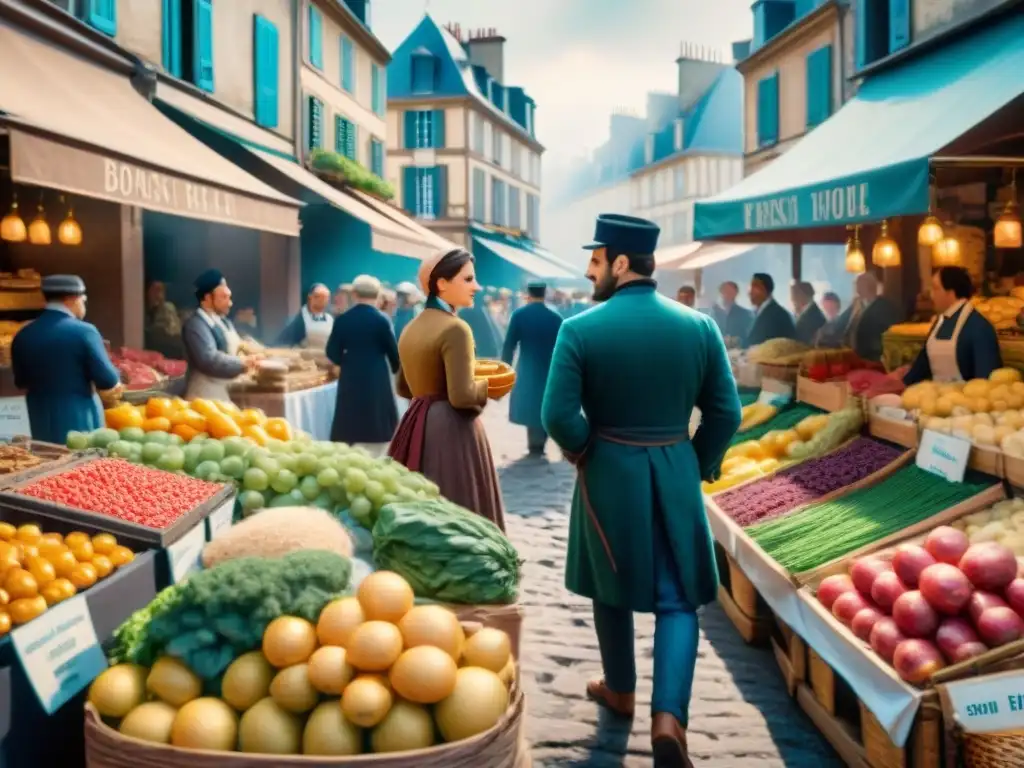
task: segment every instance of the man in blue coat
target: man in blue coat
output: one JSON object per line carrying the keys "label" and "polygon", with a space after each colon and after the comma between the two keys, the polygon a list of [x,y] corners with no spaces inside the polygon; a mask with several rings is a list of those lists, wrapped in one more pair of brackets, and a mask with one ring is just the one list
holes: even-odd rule
{"label": "man in blue coat", "polygon": [[390,442],[398,422],[397,409],[392,380],[399,367],[398,347],[391,321],[376,305],[381,291],[380,281],[368,275],[360,275],[352,283],[352,306],[336,319],[326,347],[326,356],[340,368],[334,417],[330,441],[361,445],[375,455],[380,455]]}
{"label": "man in blue coat", "polygon": [[519,354],[516,369],[517,377],[510,398],[510,422],[527,428],[528,449],[531,455],[543,455],[548,437],[541,420],[541,407],[555,342],[562,322],[562,317],[545,303],[546,283],[538,281],[529,283],[527,290],[527,303],[512,313],[503,346],[502,359],[511,365],[518,347]]}
{"label": "man in blue coat", "polygon": [[719,301],[710,309],[710,314],[718,326],[723,336],[731,346],[744,347],[754,319],[754,315],[752,311],[736,304],[739,289],[737,284],[733,281],[725,281],[719,287]]}
{"label": "man in blue coat", "polygon": [[11,355],[15,386],[25,391],[32,438],[46,442],[64,444],[70,431],[88,432],[103,426],[103,414],[95,392],[109,399],[116,399],[122,390],[119,373],[112,363],[97,328],[83,321],[86,311],[86,287],[80,277],[69,275],[52,275],[41,280],[46,307],[39,317],[20,330],[12,342]]}
{"label": "man in blue coat", "polygon": [[228,315],[233,305],[231,291],[222,273],[214,268],[202,273],[194,283],[198,306],[194,314],[183,324],[182,335],[188,367],[186,396],[189,400],[200,398],[226,402],[230,401],[229,383],[255,365],[255,357],[241,355],[243,340]]}
{"label": "man in blue coat", "polygon": [[[686,728],[698,647],[697,608],[717,598],[718,578],[712,535],[703,505],[701,481],[715,479],[730,440],[740,422],[740,404],[724,342],[712,318],[657,294],[653,273],[659,228],[650,221],[607,213],[598,218],[587,276],[594,284],[594,300],[603,303],[564,322],[558,334],[542,408],[542,424],[579,472],[571,510],[565,584],[570,591],[591,599],[605,678],[588,684],[586,694],[619,715],[632,717],[635,707],[634,611],[655,613],[652,743],[657,767],[691,766],[687,753]],[[688,425],[695,406],[702,414],[701,424],[691,439]]]}
{"label": "man in blue coat", "polygon": [[756,346],[775,338],[796,339],[796,330],[793,318],[789,311],[775,301],[773,294],[775,285],[772,276],[766,273],[755,273],[751,281],[749,292],[750,301],[755,308],[755,317],[744,347]]}

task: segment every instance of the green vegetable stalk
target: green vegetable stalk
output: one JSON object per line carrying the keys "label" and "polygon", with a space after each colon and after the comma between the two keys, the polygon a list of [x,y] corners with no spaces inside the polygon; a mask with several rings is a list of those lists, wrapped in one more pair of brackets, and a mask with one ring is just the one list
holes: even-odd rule
{"label": "green vegetable stalk", "polygon": [[216,679],[239,654],[260,647],[265,627],[280,615],[298,616],[315,623],[324,605],[344,592],[349,585],[351,561],[330,551],[307,551],[293,552],[280,558],[243,558],[229,561],[194,575],[185,582],[165,589],[148,606],[132,615],[115,633],[114,647],[110,655],[112,663],[128,662],[149,666],[161,655],[171,655],[181,659],[200,677],[208,681]]}

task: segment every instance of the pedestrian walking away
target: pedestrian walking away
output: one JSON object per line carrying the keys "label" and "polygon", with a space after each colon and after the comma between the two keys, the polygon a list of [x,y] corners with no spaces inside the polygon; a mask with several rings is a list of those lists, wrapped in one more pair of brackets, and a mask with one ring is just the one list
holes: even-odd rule
{"label": "pedestrian walking away", "polygon": [[424,310],[408,324],[399,342],[401,366],[397,384],[398,395],[412,400],[391,443],[389,455],[410,469],[421,472],[438,486],[444,497],[490,520],[504,531],[504,508],[489,441],[479,416],[488,400],[487,380],[474,378],[475,362],[472,333],[467,323],[455,315],[458,309],[471,306],[480,287],[476,280],[473,256],[463,249],[455,249],[424,261],[418,279],[427,298]]}
{"label": "pedestrian walking away", "polygon": [[[689,767],[686,733],[699,634],[696,610],[716,598],[718,579],[712,537],[703,505],[701,481],[716,477],[724,452],[740,421],[740,405],[725,346],[714,320],[658,294],[652,278],[659,228],[647,220],[613,214],[599,216],[587,276],[594,284],[594,300],[603,303],[561,324],[542,405],[542,424],[578,472],[571,513],[565,580],[568,590],[593,600],[594,621],[605,678],[587,684],[587,695],[622,717],[632,717],[635,707],[634,612],[655,613],[652,745],[656,767]],[[695,406],[702,412],[702,422],[691,440],[688,421]]]}
{"label": "pedestrian walking away", "polygon": [[503,345],[502,360],[512,365],[517,350],[516,383],[511,392],[509,418],[512,423],[526,427],[528,438],[528,450],[531,455],[543,455],[548,437],[541,420],[541,406],[557,334],[562,322],[561,315],[545,303],[547,284],[536,280],[527,286],[527,303],[512,313]]}
{"label": "pedestrian walking away", "polygon": [[376,457],[384,452],[399,421],[391,380],[399,365],[398,351],[391,322],[377,307],[381,286],[376,278],[361,274],[352,283],[352,306],[335,320],[326,346],[326,356],[340,369],[330,441],[360,445]]}

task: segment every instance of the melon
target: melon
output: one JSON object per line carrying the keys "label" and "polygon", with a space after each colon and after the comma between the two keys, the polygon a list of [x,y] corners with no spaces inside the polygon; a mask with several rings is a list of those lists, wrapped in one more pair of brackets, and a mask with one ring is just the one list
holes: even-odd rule
{"label": "melon", "polygon": [[320,614],[316,629],[316,633],[321,645],[346,647],[349,637],[355,629],[366,620],[363,609],[358,599],[354,597],[347,597],[333,601],[324,607]]}
{"label": "melon", "polygon": [[368,728],[378,725],[384,718],[391,707],[393,699],[390,690],[378,680],[371,677],[360,677],[350,683],[346,688],[341,699],[341,710],[348,721],[359,727]]}
{"label": "melon", "polygon": [[468,667],[478,667],[486,669],[497,674],[503,670],[511,657],[511,643],[507,634],[494,628],[485,627],[470,637],[466,642],[463,652],[462,665]]}
{"label": "melon", "polygon": [[373,753],[394,753],[427,748],[435,745],[434,724],[429,711],[425,707],[399,699],[392,707],[381,723],[371,733],[371,744]]}
{"label": "melon", "polygon": [[302,744],[303,754],[325,756],[346,756],[357,755],[362,752],[362,730],[345,718],[339,701],[335,699],[324,702],[317,706],[309,716],[303,735]]}
{"label": "melon", "polygon": [[509,692],[495,672],[475,667],[464,667],[458,671],[455,688],[451,695],[435,706],[435,719],[444,739],[449,742],[463,740],[484,732],[495,726],[506,712],[509,705]]}
{"label": "melon", "polygon": [[308,662],[308,674],[310,682],[319,691],[326,694],[340,696],[346,686],[354,676],[354,669],[348,664],[344,648],[333,646],[323,646],[313,653]]}
{"label": "melon", "polygon": [[289,616],[282,616],[275,619],[269,624],[264,632],[262,646],[264,657],[275,667],[282,668],[305,662],[317,647],[317,634],[313,625],[301,618]]}
{"label": "melon", "polygon": [[239,737],[238,750],[243,753],[272,754],[286,755],[299,753],[302,741],[303,725],[301,718],[278,705],[273,699],[268,697],[263,699],[243,714],[239,726]]}
{"label": "melon", "polygon": [[178,711],[173,724],[170,741],[173,746],[190,749],[221,751],[234,751],[237,742],[238,720],[236,713],[222,700],[209,697],[204,697],[189,702]]}

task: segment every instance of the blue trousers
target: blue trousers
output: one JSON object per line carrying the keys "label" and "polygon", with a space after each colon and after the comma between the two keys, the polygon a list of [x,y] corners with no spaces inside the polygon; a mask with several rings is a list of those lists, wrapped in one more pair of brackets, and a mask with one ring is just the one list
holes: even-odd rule
{"label": "blue trousers", "polygon": [[[699,634],[698,618],[694,607],[686,600],[661,514],[655,512],[654,561],[656,597],[655,605],[654,674],[651,713],[670,713],[686,728],[696,662]],[[633,613],[629,610],[613,607],[594,601],[593,610],[606,687],[617,693],[634,693],[636,686]]]}
{"label": "blue trousers", "polygon": [[548,439],[548,435],[544,429],[540,427],[528,426],[527,431],[528,447],[531,453],[543,453]]}

